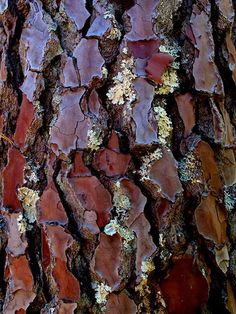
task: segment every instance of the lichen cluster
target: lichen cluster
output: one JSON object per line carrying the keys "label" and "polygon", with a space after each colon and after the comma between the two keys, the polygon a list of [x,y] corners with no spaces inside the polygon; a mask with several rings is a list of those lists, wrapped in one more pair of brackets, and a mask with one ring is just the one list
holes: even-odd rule
{"label": "lichen cluster", "polygon": [[141,182],[142,181],[148,180],[150,179],[149,176],[150,169],[154,162],[162,158],[162,150],[159,148],[158,147],[155,151],[143,157],[142,158],[142,164],[138,172],[139,172]]}
{"label": "lichen cluster", "polygon": [[104,13],[104,18],[111,21],[112,26],[109,30],[106,36],[106,39],[115,40],[119,40],[121,37],[121,31],[120,31],[118,23],[116,19],[115,18],[114,13],[114,9],[112,5],[110,4],[109,4],[107,9]]}
{"label": "lichen cluster", "polygon": [[224,189],[224,203],[227,210],[232,211],[236,206],[236,184],[228,187],[226,187]]}
{"label": "lichen cluster", "polygon": [[[179,87],[179,82],[177,72],[178,67],[179,69],[179,62],[173,61],[172,63],[167,69],[161,76],[162,84],[160,85],[156,88],[156,94],[165,95],[170,94],[168,93],[173,93],[175,89]],[[169,45],[161,45],[159,48],[160,52],[168,53],[174,57],[174,61],[178,56],[179,50],[179,47],[176,45],[171,46]]]}
{"label": "lichen cluster", "polygon": [[194,153],[190,151],[183,159],[179,161],[178,165],[178,169],[180,176],[181,181],[186,183],[188,182],[193,184],[200,183],[201,183],[200,177],[201,179],[202,173],[201,162],[197,159]]}
{"label": "lichen cluster", "polygon": [[142,272],[141,275],[141,280],[139,284],[135,287],[135,291],[138,292],[142,300],[142,301],[138,306],[138,313],[144,313],[144,311],[146,311],[150,309],[150,303],[149,296],[151,292],[150,288],[148,284],[148,278],[150,273],[154,270],[155,270],[155,266],[152,260],[148,259],[143,261],[141,267]]}
{"label": "lichen cluster", "polygon": [[36,208],[36,204],[39,199],[39,197],[38,192],[30,189],[26,187],[22,187],[18,189],[18,198],[22,203],[22,205],[24,209],[24,218],[26,218],[27,222],[31,224],[35,222],[36,220],[37,209]]}
{"label": "lichen cluster", "polygon": [[135,100],[136,96],[133,86],[133,81],[136,77],[133,71],[134,67],[134,61],[133,57],[129,57],[127,54],[127,50],[125,47],[123,50],[123,59],[121,62],[121,71],[117,73],[117,74],[113,79],[113,86],[108,90],[107,95],[108,99],[112,102],[112,104],[122,105],[126,103],[130,104]]}
{"label": "lichen cluster", "polygon": [[115,188],[113,198],[113,204],[115,208],[117,217],[120,221],[124,221],[125,217],[126,218],[129,208],[131,208],[131,203],[128,196],[123,192],[120,183],[120,181],[117,181],[115,185]]}
{"label": "lichen cluster", "polygon": [[92,282],[92,287],[95,291],[95,296],[96,302],[100,305],[105,305],[107,301],[107,297],[111,291],[111,287],[110,287],[102,282],[94,282],[93,284]]}
{"label": "lichen cluster", "polygon": [[99,148],[103,141],[102,131],[97,128],[93,128],[89,130],[87,136],[88,134],[88,142],[87,146],[91,151],[95,151],[96,150]]}
{"label": "lichen cluster", "polygon": [[154,106],[153,110],[154,112],[155,119],[157,120],[158,126],[158,140],[160,144],[166,145],[167,143],[167,139],[171,134],[173,127],[172,128],[172,123],[170,119],[167,114],[166,110],[163,107],[159,106]]}

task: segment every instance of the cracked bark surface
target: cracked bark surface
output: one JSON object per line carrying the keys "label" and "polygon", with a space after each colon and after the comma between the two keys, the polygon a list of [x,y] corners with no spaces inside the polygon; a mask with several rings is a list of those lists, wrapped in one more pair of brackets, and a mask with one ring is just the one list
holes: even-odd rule
{"label": "cracked bark surface", "polygon": [[0,4],[0,252],[0,312],[4,314],[39,313],[84,313],[128,314],[141,313],[191,314],[198,313],[236,313],[236,163],[235,159],[236,97],[236,4],[231,0],[78,0],[2,0]]}

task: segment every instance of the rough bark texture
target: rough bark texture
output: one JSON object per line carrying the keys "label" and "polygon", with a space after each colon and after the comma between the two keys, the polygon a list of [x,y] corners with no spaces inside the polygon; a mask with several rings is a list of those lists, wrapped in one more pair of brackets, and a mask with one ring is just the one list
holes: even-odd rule
{"label": "rough bark texture", "polygon": [[0,241],[0,313],[103,313],[110,314],[157,313],[183,314],[200,313],[236,313],[236,211],[236,170],[235,155],[236,99],[236,32],[235,15],[236,3],[228,0],[1,0],[0,5],[0,189],[1,196]]}

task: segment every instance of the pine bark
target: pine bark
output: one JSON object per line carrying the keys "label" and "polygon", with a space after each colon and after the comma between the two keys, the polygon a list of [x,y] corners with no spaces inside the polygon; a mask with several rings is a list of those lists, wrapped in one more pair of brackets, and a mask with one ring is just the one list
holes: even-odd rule
{"label": "pine bark", "polygon": [[235,16],[236,4],[230,0],[13,0],[0,2],[0,155],[0,312],[5,314],[18,313],[104,313],[108,314],[159,313],[181,314],[202,313],[236,313],[236,228],[236,164],[235,160],[236,94],[236,29]]}

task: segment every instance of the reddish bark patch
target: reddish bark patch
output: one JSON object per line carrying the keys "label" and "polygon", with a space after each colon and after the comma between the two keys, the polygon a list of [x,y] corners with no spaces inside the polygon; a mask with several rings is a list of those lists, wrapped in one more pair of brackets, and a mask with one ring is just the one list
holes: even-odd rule
{"label": "reddish bark patch", "polygon": [[128,17],[129,15],[131,26],[131,31],[126,34],[126,38],[130,41],[148,40],[153,39],[156,37],[153,32],[152,17],[154,11],[158,3],[158,0],[151,0],[145,1],[141,0],[137,0],[135,5],[130,8],[127,12]]}
{"label": "reddish bark patch", "polygon": [[29,265],[28,261],[25,255],[24,255],[17,257],[13,257],[9,255],[8,254],[9,262],[8,266],[9,268],[9,273],[13,282],[12,289],[14,291],[16,291],[20,289],[27,291],[32,291],[34,282],[33,283],[33,278]]}
{"label": "reddish bark patch", "polygon": [[80,298],[80,286],[79,282],[72,273],[68,271],[66,264],[67,263],[59,258],[56,258],[56,261],[55,266],[53,270],[53,276],[57,284],[59,289],[58,298],[62,299],[67,301],[78,302]]}
{"label": "reddish bark patch", "polygon": [[91,173],[89,169],[84,165],[83,158],[83,153],[81,152],[76,152],[74,161],[73,168],[70,172],[68,176],[69,177],[87,176],[91,176]]}
{"label": "reddish bark patch", "polygon": [[[223,90],[222,81],[220,76],[216,65],[214,62],[214,42],[212,34],[212,26],[210,20],[210,16],[206,13],[207,9],[206,8],[199,13],[199,8],[196,6],[194,6],[190,22],[192,29],[196,42],[196,47],[199,52],[198,56],[195,59],[193,67],[193,74],[195,81],[195,86],[196,90],[205,91],[203,92],[222,94]],[[211,6],[209,4],[205,6]]]}
{"label": "reddish bark patch", "polygon": [[10,208],[15,211],[16,210],[20,208],[21,208],[21,206],[20,202],[17,197],[17,187],[21,186],[23,183],[23,171],[25,164],[25,159],[21,153],[16,149],[14,148],[10,148],[8,152],[8,163],[6,167],[4,169],[2,173],[3,179],[3,205]]}
{"label": "reddish bark patch", "polygon": [[203,141],[200,141],[197,146],[196,151],[196,152],[200,159],[202,164],[202,168],[206,183],[211,185],[210,186],[211,188],[215,193],[219,194],[223,187],[219,174],[219,171],[214,157],[214,153],[212,149],[209,144]]}
{"label": "reddish bark patch", "polygon": [[110,211],[112,207],[111,196],[109,192],[105,188],[95,176],[85,177],[69,178],[69,181],[73,188],[75,192],[83,207],[88,210],[92,210],[96,212],[98,217],[97,218],[97,223],[100,228],[105,226],[109,222],[110,218]]}
{"label": "reddish bark patch", "polygon": [[185,93],[187,94],[180,95],[176,95],[175,98],[180,116],[183,121],[185,129],[184,132],[184,136],[187,137],[191,132],[195,124],[195,118],[193,102],[193,98],[191,94],[189,93]]}
{"label": "reddish bark patch", "polygon": [[131,181],[127,179],[123,179],[121,182],[121,187],[122,191],[124,190],[126,195],[127,195],[131,204],[131,208],[129,210],[128,217],[126,221],[127,226],[130,226],[143,211],[147,201],[146,197],[142,194],[140,189]]}
{"label": "reddish bark patch", "polygon": [[56,222],[60,224],[66,224],[68,223],[68,219],[64,208],[62,204],[56,188],[53,182],[51,181],[46,188],[43,193],[38,203],[39,213],[39,222],[41,223],[45,223]]}
{"label": "reddish bark patch", "polygon": [[119,176],[123,176],[126,172],[131,158],[130,154],[126,154],[118,153],[109,149],[105,148],[103,148],[97,152],[94,159],[94,163],[95,167],[104,172],[106,176],[110,177]]}
{"label": "reddish bark patch", "polygon": [[67,154],[78,146],[80,148],[85,148],[87,144],[87,134],[90,124],[90,120],[84,117],[80,107],[80,101],[84,91],[83,87],[77,91],[67,91],[63,93],[60,106],[59,115],[57,120],[51,131],[51,136],[49,142],[52,144],[56,144],[59,150],[65,154]]}
{"label": "reddish bark patch", "polygon": [[109,148],[111,150],[119,153],[120,152],[119,143],[119,139],[115,131],[113,129],[112,132],[108,142],[107,148]]}
{"label": "reddish bark patch", "polygon": [[119,293],[121,294],[115,294],[113,293],[109,295],[109,297],[108,301],[106,305],[106,314],[136,314],[137,312],[137,307],[133,300],[132,300],[123,292]]}
{"label": "reddish bark patch", "polygon": [[141,280],[140,279],[142,262],[146,260],[152,256],[156,249],[156,245],[154,243],[150,234],[149,234],[151,227],[149,222],[145,217],[143,212],[133,223],[130,227],[132,231],[134,231],[136,235],[137,241],[136,264],[135,262],[136,268],[137,281]]}
{"label": "reddish bark patch", "polygon": [[220,208],[216,201],[215,197],[211,195],[206,196],[208,197],[202,199],[200,204],[195,211],[195,215],[196,223],[198,231],[204,238],[212,241],[217,244],[224,244],[226,240],[226,236],[227,220],[225,211]]}
{"label": "reddish bark patch", "polygon": [[74,21],[79,31],[80,30],[83,28],[83,27],[86,21],[90,15],[86,8],[85,1],[86,0],[79,0],[75,1],[67,0],[62,0],[60,4],[64,4],[65,11],[70,18]]}
{"label": "reddish bark patch", "polygon": [[46,228],[46,233],[48,237],[50,244],[50,246],[53,257],[60,259],[64,261],[67,261],[66,252],[67,249],[71,246],[73,242],[73,238],[72,237],[69,233],[65,232],[64,228],[60,226],[54,226],[48,225],[44,228]]}
{"label": "reddish bark patch", "polygon": [[46,271],[51,262],[51,258],[49,246],[47,241],[46,234],[43,228],[41,228],[41,246],[42,260],[42,264],[44,271]]}
{"label": "reddish bark patch", "polygon": [[89,111],[95,115],[97,117],[99,116],[100,102],[99,97],[95,89],[94,88],[90,94],[88,102]]}
{"label": "reddish bark patch", "polygon": [[79,71],[81,83],[81,85],[86,86],[88,86],[92,79],[97,77],[101,79],[102,77],[102,67],[104,63],[104,60],[101,55],[98,46],[98,40],[96,39],[88,39],[82,38],[81,40],[75,49],[73,54],[77,59],[77,64]]}
{"label": "reddish bark patch", "polygon": [[157,133],[156,129],[150,120],[149,122],[152,101],[154,96],[154,87],[148,83],[145,79],[139,78],[134,81],[134,87],[136,91],[137,96],[137,100],[134,105],[133,110],[133,118],[136,125],[136,144],[150,144],[157,141]]}
{"label": "reddish bark patch", "polygon": [[121,256],[122,240],[119,234],[116,234],[112,236],[109,236],[101,232],[100,237],[100,242],[98,246],[95,251],[94,257],[90,264],[92,272],[96,273],[96,274],[112,288],[112,290],[116,289],[120,286],[121,279],[118,272],[120,267],[121,260]]}
{"label": "reddish bark patch", "polygon": [[14,138],[15,144],[19,146],[19,148],[24,149],[27,132],[34,118],[34,115],[35,111],[32,102],[30,102],[27,98],[25,94],[23,94],[23,97],[20,109],[20,112],[17,119],[16,129],[15,131]]}
{"label": "reddish bark patch", "polygon": [[75,303],[61,303],[58,310],[58,314],[73,314],[76,308],[77,308],[77,304]]}
{"label": "reddish bark patch", "polygon": [[160,53],[154,53],[148,61],[147,65],[145,69],[147,73],[148,78],[152,80],[158,84],[161,84],[162,82],[161,78],[162,74],[166,71],[167,67],[172,63],[174,59],[171,55],[167,53],[163,53],[159,52]]}
{"label": "reddish bark patch", "polygon": [[160,283],[161,290],[165,300],[167,304],[168,313],[173,314],[192,314],[196,312],[203,303],[207,301],[208,297],[208,284],[205,278],[193,262],[193,258],[187,255],[175,261],[174,265],[170,271],[169,275]]}
{"label": "reddish bark patch", "polygon": [[127,44],[129,50],[132,54],[135,59],[139,58],[144,59],[151,57],[155,51],[156,52],[158,50],[160,42],[159,40],[142,40],[138,41],[129,41]]}
{"label": "reddish bark patch", "polygon": [[171,152],[165,148],[163,148],[162,151],[162,156],[163,157],[158,160],[151,166],[149,175],[151,183],[156,184],[161,188],[161,193],[168,199],[173,202],[175,201],[175,198],[177,194],[182,192],[183,190],[181,183],[178,176],[177,167],[177,163],[174,158]]}

